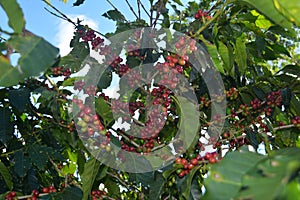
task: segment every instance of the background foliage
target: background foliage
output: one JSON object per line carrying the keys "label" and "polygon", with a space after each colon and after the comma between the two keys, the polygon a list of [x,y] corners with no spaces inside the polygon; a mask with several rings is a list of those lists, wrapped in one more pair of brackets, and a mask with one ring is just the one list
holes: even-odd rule
{"label": "background foliage", "polygon": [[[172,28],[193,38],[205,48],[222,77],[226,89],[227,111],[224,121],[223,133],[217,138],[206,139],[214,146],[214,151],[203,155],[203,144],[199,142],[185,153],[176,159],[172,165],[157,171],[140,174],[122,172],[109,168],[93,157],[80,140],[69,110],[72,104],[72,92],[67,88],[74,85],[80,89],[80,81],[70,76],[82,68],[81,63],[86,57],[102,41],[94,39],[102,35],[77,22],[73,22],[57,10],[57,14],[74,24],[74,36],[70,44],[72,51],[66,57],[60,57],[58,49],[43,39],[26,29],[26,21],[16,0],[0,0],[0,5],[7,15],[13,32],[0,29],[0,87],[0,199],[37,199],[203,199],[299,199],[300,195],[300,134],[300,86],[299,20],[300,2],[296,0],[262,0],[258,1],[242,0],[182,2],[178,0],[161,1],[149,0],[151,7],[146,9],[142,1],[137,1],[138,9],[134,10],[129,4],[128,12],[134,12],[136,20],[130,21],[112,3],[112,9],[102,15],[112,20],[116,27],[107,37],[137,27],[155,27]],[[122,76],[122,71],[147,62],[154,62],[162,55],[168,64],[175,63],[196,89],[201,115],[208,118],[199,119],[202,131],[207,129],[209,120],[217,117],[210,115],[210,98],[203,80],[187,62],[168,60],[169,52],[157,52],[141,51],[135,54],[126,54],[125,65],[118,63],[105,72],[98,85],[96,100],[96,119],[100,119],[106,130],[110,131],[114,122],[112,118],[110,100],[102,91],[111,84],[112,76]],[[162,141],[154,140],[138,141],[131,139],[120,131],[116,130],[122,139],[110,135],[110,140],[127,150],[139,152],[150,151],[160,145],[171,140],[176,132],[178,121],[168,118],[168,124],[159,135]],[[11,65],[9,56],[18,52],[21,56],[16,67]],[[138,98],[143,95],[143,91],[137,91],[136,96],[131,101],[136,103]],[[141,19],[140,12],[145,12],[150,19]],[[73,5],[80,6],[85,0],[76,0]],[[101,143],[100,148],[110,151],[109,147]],[[173,101],[167,108],[178,107]],[[200,141],[205,137],[199,129]],[[181,117],[179,112],[173,111],[173,115]],[[141,114],[139,120],[146,122]],[[108,50],[100,49],[104,54]],[[48,6],[52,5],[45,1]]]}

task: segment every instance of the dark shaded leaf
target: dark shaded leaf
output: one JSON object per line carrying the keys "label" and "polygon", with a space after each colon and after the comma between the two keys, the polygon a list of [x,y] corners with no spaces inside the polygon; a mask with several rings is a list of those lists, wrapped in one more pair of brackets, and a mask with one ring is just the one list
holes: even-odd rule
{"label": "dark shaded leaf", "polygon": [[18,112],[22,113],[25,109],[27,104],[29,103],[30,91],[28,88],[21,88],[17,90],[9,90],[8,95],[9,99],[11,103],[18,111]]}
{"label": "dark shaded leaf", "polygon": [[23,177],[26,175],[31,166],[30,160],[28,156],[25,156],[23,152],[21,151],[17,151],[14,156],[14,170],[18,176]]}
{"label": "dark shaded leaf", "polygon": [[85,0],[75,0],[77,1],[73,3],[73,6],[78,6],[84,3]]}
{"label": "dark shaded leaf", "polygon": [[8,169],[4,164],[4,163],[0,161],[0,173],[4,180],[6,184],[10,191],[11,189],[12,191],[13,185],[13,183],[11,175]]}
{"label": "dark shaded leaf", "polygon": [[124,22],[126,20],[123,14],[121,13],[119,12],[121,11],[115,10],[110,10],[108,11],[101,16],[103,16],[114,21],[119,22]]}
{"label": "dark shaded leaf", "polygon": [[10,140],[12,139],[14,130],[13,125],[13,124],[10,119],[12,114],[9,108],[6,108],[0,107],[0,141],[5,144]]}
{"label": "dark shaded leaf", "polygon": [[87,200],[90,195],[91,191],[93,187],[93,184],[95,180],[97,174],[99,170],[100,165],[101,165],[99,161],[94,158],[90,158],[90,160],[88,160],[84,167],[84,170],[81,176],[82,182],[83,195],[82,200]]}

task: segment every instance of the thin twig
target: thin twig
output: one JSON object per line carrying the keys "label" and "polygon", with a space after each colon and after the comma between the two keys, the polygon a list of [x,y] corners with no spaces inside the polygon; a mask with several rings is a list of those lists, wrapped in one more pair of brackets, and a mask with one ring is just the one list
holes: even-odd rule
{"label": "thin twig", "polygon": [[151,17],[151,16],[143,4],[140,0],[138,0],[139,3],[144,11],[148,16],[150,19]]}
{"label": "thin twig", "polygon": [[50,77],[46,74],[45,75],[45,76],[49,82],[55,89],[58,93],[59,91],[59,89],[55,82],[52,81]]}
{"label": "thin twig", "polygon": [[286,125],[273,128],[274,131],[282,130],[283,129],[287,129],[295,127],[295,125],[293,124],[288,124],[290,125]]}
{"label": "thin twig", "polygon": [[141,15],[140,4],[139,0],[137,0],[138,14],[138,19],[141,19]]}
{"label": "thin twig", "polygon": [[137,19],[139,19],[138,15],[136,13],[133,8],[128,1],[129,0],[125,0],[130,9]]}
{"label": "thin twig", "polygon": [[139,145],[124,134],[123,135],[122,131],[118,131],[111,127],[109,128],[111,129],[115,132],[120,135],[127,141],[133,145],[138,148],[140,148],[140,145]]}
{"label": "thin twig", "polygon": [[53,9],[62,16],[61,18],[71,23],[75,26],[77,26],[75,22],[74,22],[63,13],[47,1],[45,0],[41,0]]}
{"label": "thin twig", "polygon": [[117,6],[116,8],[110,0],[106,0],[115,10],[119,11],[117,8]]}

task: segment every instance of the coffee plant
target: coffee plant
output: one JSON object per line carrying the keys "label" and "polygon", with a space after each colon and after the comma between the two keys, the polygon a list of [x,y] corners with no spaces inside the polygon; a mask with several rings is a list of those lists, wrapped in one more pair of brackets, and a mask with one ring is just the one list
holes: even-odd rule
{"label": "coffee plant", "polygon": [[[0,29],[0,199],[12,200],[19,199],[35,200],[62,199],[88,200],[107,199],[221,199],[300,199],[300,54],[299,31],[300,21],[296,14],[300,11],[300,3],[295,0],[208,0],[198,1],[162,0],[124,1],[128,8],[128,13],[121,13],[116,2],[105,0],[113,8],[102,15],[115,23],[116,30],[103,34],[85,25],[83,19],[73,21],[46,0],[45,5],[50,13],[74,25],[74,35],[70,42],[71,52],[66,56],[61,57],[58,48],[26,29],[26,23],[21,8],[16,0],[0,0],[0,5],[8,18],[9,30]],[[14,54],[20,54],[17,66],[13,66],[11,61]],[[108,95],[108,91],[117,84],[119,88],[115,95]],[[85,0],[76,0],[72,5],[80,6]],[[136,18],[127,18],[129,13]]]}

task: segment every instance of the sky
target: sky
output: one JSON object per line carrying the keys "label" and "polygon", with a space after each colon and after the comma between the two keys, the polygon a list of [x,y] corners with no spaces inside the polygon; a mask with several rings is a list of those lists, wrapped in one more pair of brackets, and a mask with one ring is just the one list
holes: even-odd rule
{"label": "sky", "polygon": [[[55,46],[60,48],[62,56],[66,55],[70,50],[68,46],[73,35],[74,29],[73,25],[51,14],[44,9],[47,8],[52,11],[54,11],[41,0],[17,0],[23,11],[26,22],[26,29],[27,29],[37,35],[42,37]],[[74,7],[73,4],[76,0],[70,0],[66,3],[60,0],[51,0],[52,5],[53,5],[74,21],[77,21],[77,18],[84,20],[82,24],[86,24],[102,33],[113,32],[115,29],[115,22],[111,21],[101,15],[114,8],[105,0],[86,0],[82,5]],[[110,0],[128,19],[134,19],[134,17],[124,0]],[[12,30],[7,27],[7,17],[1,8],[0,11],[0,27],[5,30]],[[136,0],[128,0],[132,5],[136,10]]]}

